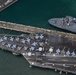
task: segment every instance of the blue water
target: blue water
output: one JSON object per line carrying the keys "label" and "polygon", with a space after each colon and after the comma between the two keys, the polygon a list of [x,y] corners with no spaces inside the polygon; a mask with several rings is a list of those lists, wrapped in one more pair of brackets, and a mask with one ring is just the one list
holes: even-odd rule
{"label": "blue water", "polygon": [[[19,0],[19,1],[15,3],[1,12],[0,13],[0,20],[5,21],[17,23],[22,24],[33,26],[39,27],[41,28],[45,28],[53,30],[63,31],[62,30],[54,27],[49,24],[48,23],[48,19],[56,17],[56,18],[59,17],[66,17],[64,16],[69,15],[75,17],[76,17],[76,0],[41,0],[43,1],[39,0]],[[4,51],[3,52],[0,48],[0,75],[59,75],[59,70],[58,72],[54,72],[54,70],[49,69],[45,69],[33,67],[34,68],[29,68],[29,65],[27,61],[21,56],[13,56],[10,52]],[[22,34],[19,32],[11,31],[7,30],[0,29],[0,33],[11,34]],[[73,74],[69,74],[67,75],[71,75]],[[65,73],[62,74],[65,75]]]}

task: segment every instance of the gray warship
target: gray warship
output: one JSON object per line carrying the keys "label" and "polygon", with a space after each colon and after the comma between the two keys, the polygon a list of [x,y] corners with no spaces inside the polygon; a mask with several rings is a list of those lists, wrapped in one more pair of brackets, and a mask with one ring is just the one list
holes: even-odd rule
{"label": "gray warship", "polygon": [[76,18],[75,18],[71,16],[67,16],[63,18],[53,18],[48,20],[48,22],[52,25],[56,27],[70,31],[76,33]]}
{"label": "gray warship", "polygon": [[[30,67],[35,66],[43,68],[55,69],[55,71],[61,71],[58,73],[62,74],[62,72],[66,72],[67,75],[68,72],[76,74],[76,35],[74,34],[67,33],[55,31],[41,28],[33,27],[19,24],[13,23],[8,22],[0,21],[0,28],[8,29],[17,31],[26,32],[23,34],[19,35],[5,34],[0,34],[0,49],[1,47],[4,51],[5,50],[12,52],[15,55],[20,55],[20,54],[27,60],[30,65]],[[26,33],[27,31],[29,34]]]}

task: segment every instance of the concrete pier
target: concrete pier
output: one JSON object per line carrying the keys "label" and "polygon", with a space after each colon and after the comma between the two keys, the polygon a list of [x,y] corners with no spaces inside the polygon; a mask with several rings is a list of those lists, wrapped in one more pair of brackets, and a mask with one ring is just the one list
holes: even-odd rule
{"label": "concrete pier", "polygon": [[0,11],[4,10],[4,9],[17,1],[18,0],[0,0]]}
{"label": "concrete pier", "polygon": [[23,32],[31,33],[38,32],[47,33],[48,31],[48,34],[54,34],[60,36],[60,35],[64,35],[66,37],[72,38],[76,37],[76,35],[74,34],[62,32],[57,31],[53,30],[45,29],[31,26],[29,26],[21,24],[12,23],[3,21],[0,21],[0,28],[12,30]]}

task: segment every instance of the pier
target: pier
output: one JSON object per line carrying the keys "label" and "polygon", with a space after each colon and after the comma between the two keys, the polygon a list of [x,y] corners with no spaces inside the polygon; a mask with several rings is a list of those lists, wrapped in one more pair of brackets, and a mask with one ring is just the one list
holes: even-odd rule
{"label": "pier", "polygon": [[0,11],[4,10],[6,8],[17,1],[18,0],[0,0]]}
{"label": "pier", "polygon": [[[30,33],[34,33],[35,32],[39,33],[39,32],[43,33],[47,33],[48,31],[48,34],[52,34],[60,36],[61,35],[64,35],[66,37],[72,38],[76,37],[76,35],[74,34],[62,32],[57,31],[53,30],[46,29],[42,28],[34,27],[29,25],[28,27],[28,25],[18,24],[9,22],[1,21],[0,22],[0,28],[12,30],[22,32],[26,33],[24,32]],[[59,33],[60,35],[58,35]]]}

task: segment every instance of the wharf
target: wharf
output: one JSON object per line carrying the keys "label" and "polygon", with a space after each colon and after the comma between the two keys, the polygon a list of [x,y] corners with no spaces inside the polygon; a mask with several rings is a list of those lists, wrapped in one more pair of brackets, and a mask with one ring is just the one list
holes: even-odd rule
{"label": "wharf", "polygon": [[4,10],[4,9],[17,1],[18,0],[0,0],[0,11]]}
{"label": "wharf", "polygon": [[43,33],[47,33],[50,34],[59,35],[57,36],[63,35],[67,37],[72,38],[76,37],[76,35],[74,34],[62,32],[57,31],[53,30],[46,29],[42,28],[35,27],[26,25],[13,23],[2,21],[0,21],[0,28],[12,30],[18,31],[26,33],[26,32],[29,33],[41,33],[39,32]]}

